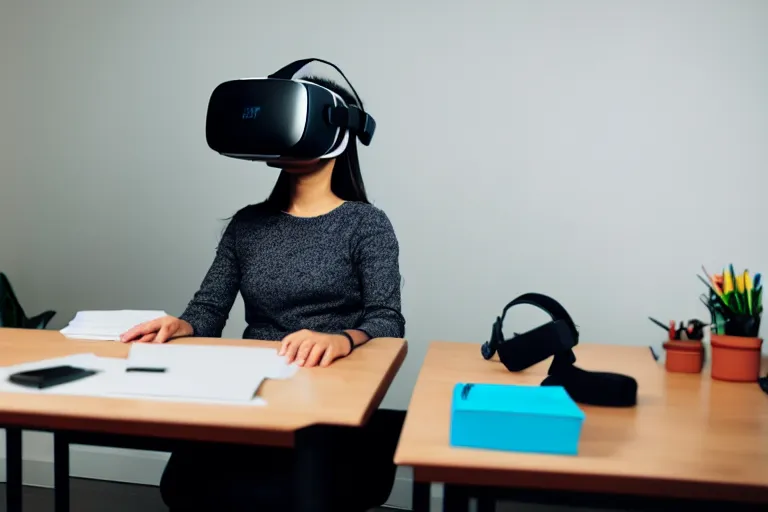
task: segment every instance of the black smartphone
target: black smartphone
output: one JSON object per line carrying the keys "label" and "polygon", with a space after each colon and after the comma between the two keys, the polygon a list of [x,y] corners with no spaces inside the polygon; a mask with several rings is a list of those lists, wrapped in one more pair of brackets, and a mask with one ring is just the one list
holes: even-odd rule
{"label": "black smartphone", "polygon": [[96,371],[65,365],[16,373],[9,376],[9,381],[22,386],[43,389],[70,382],[91,376],[97,373]]}

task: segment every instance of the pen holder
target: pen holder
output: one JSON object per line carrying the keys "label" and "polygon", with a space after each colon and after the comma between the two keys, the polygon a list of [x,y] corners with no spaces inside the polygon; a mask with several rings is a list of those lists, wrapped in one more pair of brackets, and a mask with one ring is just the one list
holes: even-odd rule
{"label": "pen holder", "polygon": [[698,340],[685,341],[669,340],[663,344],[666,353],[665,364],[666,371],[677,373],[700,373],[703,367],[704,355],[704,348],[702,342]]}
{"label": "pen holder", "polygon": [[712,360],[711,375],[713,379],[736,382],[756,382],[759,376],[761,361],[761,353],[762,339],[755,337],[747,337],[716,334],[711,334]]}

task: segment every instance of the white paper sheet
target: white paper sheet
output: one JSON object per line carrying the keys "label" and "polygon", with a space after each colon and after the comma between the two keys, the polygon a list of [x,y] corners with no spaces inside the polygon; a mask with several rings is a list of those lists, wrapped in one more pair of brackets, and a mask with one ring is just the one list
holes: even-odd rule
{"label": "white paper sheet", "polygon": [[[133,344],[128,359],[98,357],[93,354],[87,353],[0,368],[0,392],[77,395],[158,400],[178,402],[257,406],[266,405],[266,401],[254,395],[265,378],[280,379],[290,378],[297,370],[296,365],[287,365],[284,359],[273,349],[242,347]],[[69,383],[42,390],[20,386],[8,381],[8,376],[16,372],[44,368],[59,365],[70,365],[98,371],[96,375]],[[125,372],[127,366],[161,367],[167,370],[163,373]]]}
{"label": "white paper sheet", "polygon": [[124,332],[137,325],[166,315],[165,311],[146,310],[112,310],[108,311],[79,311],[68,325],[59,332],[68,337],[89,340],[117,340]]}
{"label": "white paper sheet", "polygon": [[144,367],[157,367],[178,369],[183,371],[202,372],[211,367],[220,368],[231,373],[243,371],[247,374],[262,374],[265,378],[276,379],[290,378],[298,370],[295,364],[288,365],[284,356],[279,356],[277,349],[270,348],[205,345],[157,344],[145,343],[147,344],[132,344],[128,359],[129,366]]}
{"label": "white paper sheet", "polygon": [[124,372],[115,379],[113,392],[121,395],[148,396],[210,400],[232,402],[247,402],[253,399],[259,387],[265,378],[285,378],[289,376],[290,368],[274,349],[267,349],[247,347],[177,345],[134,344],[131,348],[127,362],[127,368],[155,368],[164,369],[163,373],[147,372]]}
{"label": "white paper sheet", "polygon": [[[93,354],[79,354],[71,356],[46,360],[0,368],[0,392],[60,395],[91,396],[113,398],[124,398],[191,403],[255,406],[266,406],[266,401],[259,396],[247,401],[220,400],[182,397],[166,397],[154,395],[146,396],[141,396],[134,394],[120,394],[116,388],[115,383],[125,372],[126,359],[98,357]],[[96,375],[72,382],[41,390],[17,385],[8,381],[8,377],[13,373],[50,367],[60,365],[70,365],[98,371]]]}

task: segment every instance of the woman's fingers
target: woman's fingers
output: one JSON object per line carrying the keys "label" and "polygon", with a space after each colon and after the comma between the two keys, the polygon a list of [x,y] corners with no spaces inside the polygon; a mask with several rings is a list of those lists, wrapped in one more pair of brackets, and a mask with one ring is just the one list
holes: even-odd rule
{"label": "woman's fingers", "polygon": [[136,343],[150,343],[155,339],[156,335],[156,333],[150,333],[140,337],[139,339],[134,341]]}
{"label": "woman's fingers", "polygon": [[333,346],[331,344],[325,351],[320,364],[321,367],[328,367],[336,358],[336,353]]}
{"label": "woman's fingers", "polygon": [[171,327],[167,322],[166,324],[162,326],[155,337],[153,341],[155,343],[165,343],[169,339],[172,334]]}
{"label": "woman's fingers", "polygon": [[303,366],[306,363],[311,351],[315,344],[311,338],[303,340],[296,353],[296,362],[299,366]]}
{"label": "woman's fingers", "polygon": [[284,352],[285,357],[288,364],[292,363],[296,358],[299,349],[302,341],[291,341],[289,340],[286,345]]}
{"label": "woman's fingers", "polygon": [[140,324],[126,331],[121,337],[121,341],[128,342],[141,337],[142,336],[152,333],[156,333],[160,328],[162,324],[162,319],[158,319]]}
{"label": "woman's fingers", "polygon": [[[308,331],[304,330],[301,330],[290,334],[283,338],[279,352],[279,355],[283,356],[287,356],[291,345],[295,345],[300,342],[308,336]],[[293,353],[295,354],[295,350]]]}
{"label": "woman's fingers", "polygon": [[327,353],[333,349],[330,347],[324,347],[318,344],[314,344],[303,366],[306,367],[313,367],[318,365],[323,357],[324,353]]}

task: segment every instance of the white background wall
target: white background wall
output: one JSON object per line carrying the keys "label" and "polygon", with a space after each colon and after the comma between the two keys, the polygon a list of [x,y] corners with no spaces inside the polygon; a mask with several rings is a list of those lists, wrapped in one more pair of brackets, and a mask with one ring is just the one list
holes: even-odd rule
{"label": "white background wall", "polygon": [[[764,200],[768,177],[768,1],[702,0],[387,1],[196,1],[0,0],[0,269],[8,273],[31,314],[51,307],[59,312],[51,327],[61,328],[78,309],[159,308],[178,315],[196,289],[211,260],[226,217],[267,195],[277,171],[215,155],[205,144],[204,125],[208,96],[217,84],[233,77],[266,75],[292,60],[315,55],[336,62],[353,82],[380,126],[372,147],[361,149],[362,167],[372,200],[389,214],[400,240],[409,356],[384,405],[405,408],[429,339],[483,342],[504,302],[528,290],[552,294],[568,308],[581,328],[583,340],[644,345],[659,342],[663,334],[646,316],[683,319],[707,316],[697,297],[704,289],[694,276],[703,262],[711,271],[727,263],[768,273],[768,246],[760,223],[768,213]],[[24,454],[35,460],[50,460],[50,440],[28,436]],[[521,309],[506,323],[508,332],[530,328],[544,317]],[[224,335],[238,337],[245,323],[239,302]]]}

